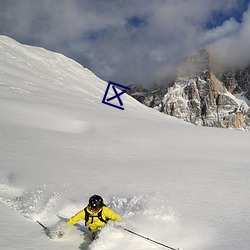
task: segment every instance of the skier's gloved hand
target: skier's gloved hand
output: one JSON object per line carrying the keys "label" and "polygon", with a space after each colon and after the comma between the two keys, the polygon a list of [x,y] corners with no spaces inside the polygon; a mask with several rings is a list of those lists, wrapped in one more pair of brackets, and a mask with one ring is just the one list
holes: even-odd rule
{"label": "skier's gloved hand", "polygon": [[58,238],[62,238],[67,233],[71,227],[72,226],[66,223],[64,224],[63,224],[59,226],[58,227],[56,231],[56,235]]}
{"label": "skier's gloved hand", "polygon": [[58,238],[62,238],[64,236],[65,232],[61,230],[57,231],[57,236]]}

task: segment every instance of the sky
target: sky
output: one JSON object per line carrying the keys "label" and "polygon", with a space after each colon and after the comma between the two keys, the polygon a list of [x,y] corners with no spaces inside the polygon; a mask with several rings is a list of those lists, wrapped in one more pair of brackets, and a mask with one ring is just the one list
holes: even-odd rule
{"label": "sky", "polygon": [[46,0],[42,1],[24,0],[0,0],[0,34],[9,36],[22,43],[39,46],[61,53],[77,61],[103,79],[125,85],[133,83],[140,83],[147,87],[152,86],[152,84],[166,81],[172,71],[181,61],[201,48],[210,48],[217,61],[227,65],[236,64],[247,65],[250,61],[249,51],[250,47],[250,15],[249,0],[153,0],[70,0]]}

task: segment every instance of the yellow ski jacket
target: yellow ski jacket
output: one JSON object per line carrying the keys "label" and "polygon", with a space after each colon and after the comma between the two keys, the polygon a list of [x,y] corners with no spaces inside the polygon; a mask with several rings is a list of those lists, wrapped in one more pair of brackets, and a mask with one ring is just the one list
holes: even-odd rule
{"label": "yellow ski jacket", "polygon": [[[105,206],[103,206],[99,211],[95,212],[91,211],[88,207],[85,208],[89,214],[89,216],[88,221],[85,221],[86,224],[92,233],[95,233],[107,223],[103,222],[109,220],[121,222],[121,217],[112,210],[109,208]],[[83,209],[73,216],[67,221],[67,224],[69,224],[73,225],[80,221],[81,220],[85,220],[85,210]],[[99,215],[101,210],[101,218],[104,220],[104,221],[100,220],[98,217],[98,213]]]}

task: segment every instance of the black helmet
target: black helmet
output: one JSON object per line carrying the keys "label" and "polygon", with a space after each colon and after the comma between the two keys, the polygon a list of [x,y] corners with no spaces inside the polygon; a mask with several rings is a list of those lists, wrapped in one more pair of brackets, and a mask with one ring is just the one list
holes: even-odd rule
{"label": "black helmet", "polygon": [[94,210],[98,210],[104,206],[103,200],[101,196],[97,195],[92,195],[94,196],[91,196],[89,200],[89,204],[90,208]]}

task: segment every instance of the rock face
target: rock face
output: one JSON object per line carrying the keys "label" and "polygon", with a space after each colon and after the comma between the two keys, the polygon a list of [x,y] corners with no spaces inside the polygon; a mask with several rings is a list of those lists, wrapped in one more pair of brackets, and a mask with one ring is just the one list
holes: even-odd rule
{"label": "rock face", "polygon": [[243,129],[250,128],[250,110],[246,102],[237,98],[232,94],[239,93],[244,93],[245,97],[250,97],[249,85],[250,67],[248,70],[223,73],[218,76],[211,70],[208,50],[203,49],[196,54],[190,57],[178,68],[176,80],[170,87],[166,86],[156,87],[148,91],[138,87],[136,92],[130,94],[141,102],[148,106],[156,109],[166,114],[179,118],[197,125],[216,127]]}
{"label": "rock face", "polygon": [[228,70],[228,71],[221,74],[218,74],[218,79],[224,83],[229,92],[235,94],[239,93],[243,94],[243,96],[249,100],[250,100],[250,66],[249,66],[244,69]]}

